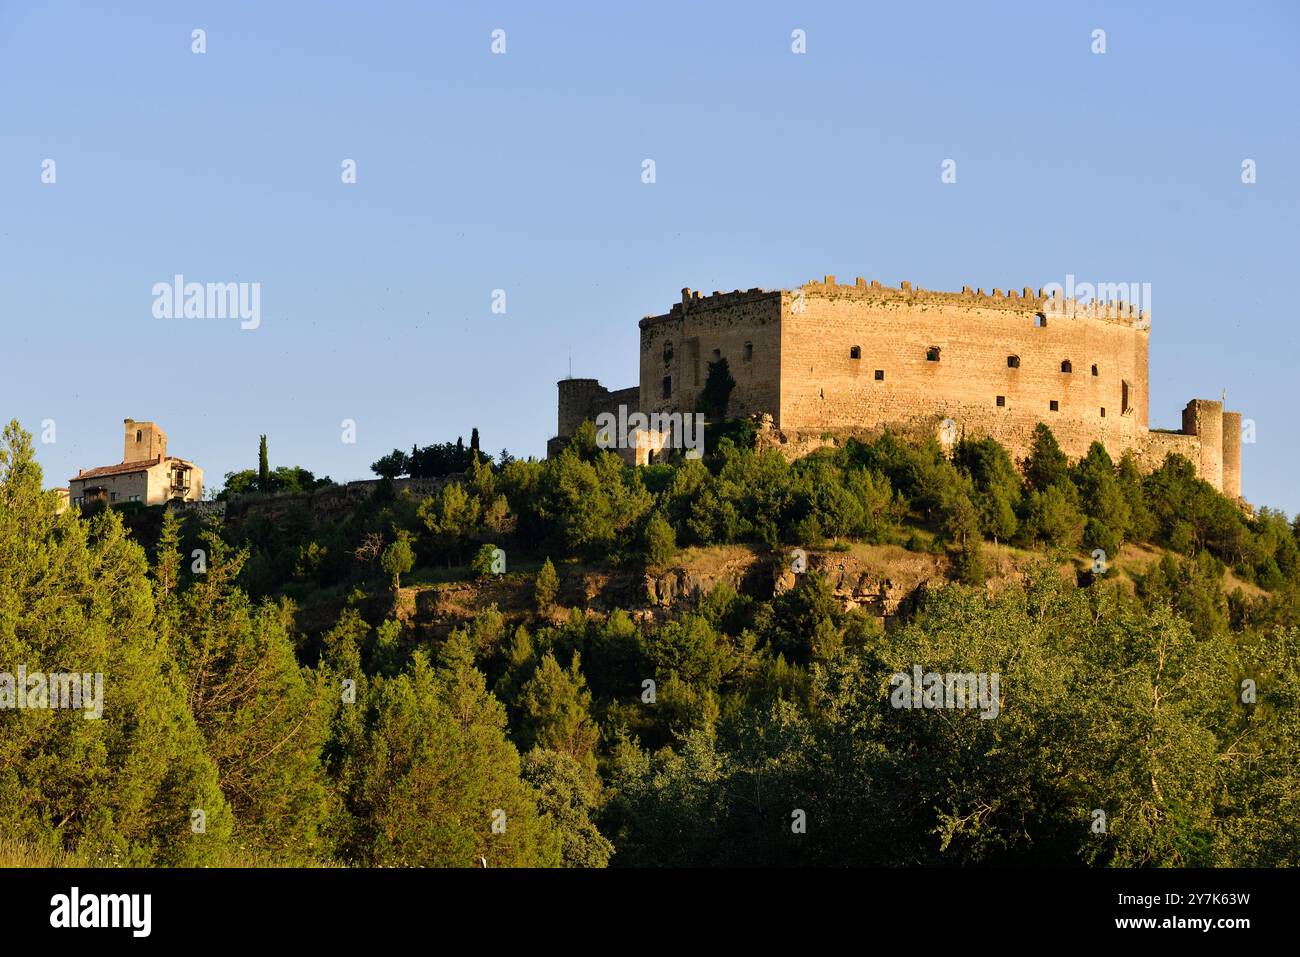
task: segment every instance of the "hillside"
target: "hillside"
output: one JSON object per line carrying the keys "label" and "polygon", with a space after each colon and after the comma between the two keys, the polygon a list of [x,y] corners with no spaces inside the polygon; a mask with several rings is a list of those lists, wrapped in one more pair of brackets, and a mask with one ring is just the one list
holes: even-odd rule
{"label": "hillside", "polygon": [[[1024,462],[987,440],[943,448],[890,436],[823,450],[797,461],[715,440],[705,458],[632,469],[582,436],[547,462],[473,459],[465,473],[229,499],[222,509],[128,508],[58,514],[17,424],[7,430],[0,513],[0,652],[35,667],[104,673],[113,705],[98,722],[56,710],[29,734],[0,736],[0,764],[16,769],[2,823],[18,843],[10,858],[166,865],[278,863],[359,866],[601,866],[853,864],[1294,865],[1300,816],[1298,668],[1300,557],[1295,526],[1267,508],[1252,513],[1211,488],[1177,455],[1149,474],[1097,447],[1070,463],[1043,426]],[[103,755],[76,783],[56,787],[40,766]],[[109,812],[88,820],[77,812],[90,795]],[[204,813],[201,837],[185,825],[196,806]]]}

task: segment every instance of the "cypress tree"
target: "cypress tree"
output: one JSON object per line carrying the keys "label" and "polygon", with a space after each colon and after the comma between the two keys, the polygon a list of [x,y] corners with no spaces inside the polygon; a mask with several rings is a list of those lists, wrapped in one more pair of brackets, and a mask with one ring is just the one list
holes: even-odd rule
{"label": "cypress tree", "polygon": [[265,492],[269,491],[270,479],[266,435],[260,436],[259,454],[258,477],[258,485],[259,491]]}

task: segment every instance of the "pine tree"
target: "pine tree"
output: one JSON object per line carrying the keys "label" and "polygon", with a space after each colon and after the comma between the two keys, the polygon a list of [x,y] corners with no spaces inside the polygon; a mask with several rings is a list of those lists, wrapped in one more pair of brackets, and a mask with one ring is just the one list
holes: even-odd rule
{"label": "pine tree", "polygon": [[1024,470],[1027,482],[1031,489],[1041,492],[1053,486],[1067,482],[1069,475],[1069,462],[1047,424],[1040,423],[1036,426],[1033,436],[1030,453],[1025,462]]}
{"label": "pine tree", "polygon": [[232,551],[213,529],[201,535],[207,554],[207,570],[169,602],[169,619],[185,625],[173,629],[172,645],[185,679],[189,704],[217,764],[221,787],[235,813],[235,835],[255,852],[274,853],[276,862],[307,862],[329,853],[325,834],[332,811],[320,761],[329,723],[328,693],[318,675],[299,668],[291,635],[292,605],[264,605],[256,608],[236,583],[248,553]]}
{"label": "pine tree", "polygon": [[677,549],[675,530],[657,510],[647,522],[645,530],[645,554],[647,565],[660,566],[671,560]]}
{"label": "pine tree", "polygon": [[48,846],[57,843],[92,862],[150,865],[221,864],[227,857],[232,816],[217,782],[217,771],[188,707],[165,633],[160,637],[144,551],[126,535],[116,510],[106,510],[87,523],[74,508],[58,515],[55,494],[43,492],[29,436],[15,421],[5,428],[0,446],[0,623],[0,667],[24,664],[29,674],[63,672],[102,677],[101,718],[87,721],[88,700],[80,710],[61,708],[13,709],[16,686],[0,681],[0,750],[0,834]]}
{"label": "pine tree", "polygon": [[348,799],[356,824],[350,852],[366,864],[390,866],[473,867],[483,857],[491,867],[556,866],[561,862],[561,838],[553,823],[539,812],[536,793],[522,778],[518,752],[505,736],[506,720],[502,705],[487,691],[484,676],[475,668],[467,636],[457,631],[444,643],[436,670],[422,651],[415,651],[404,673],[376,685],[370,696],[371,712],[364,745],[346,758],[343,778],[351,783]]}
{"label": "pine tree", "polygon": [[534,599],[537,610],[544,613],[552,607],[559,590],[559,580],[557,572],[549,556],[537,574],[534,585]]}
{"label": "pine tree", "polygon": [[522,738],[529,744],[560,752],[572,757],[591,773],[595,772],[594,748],[599,738],[599,730],[591,719],[589,711],[591,696],[580,668],[579,657],[575,651],[568,670],[561,668],[552,654],[545,654],[533,675],[521,689],[519,704],[523,715]]}

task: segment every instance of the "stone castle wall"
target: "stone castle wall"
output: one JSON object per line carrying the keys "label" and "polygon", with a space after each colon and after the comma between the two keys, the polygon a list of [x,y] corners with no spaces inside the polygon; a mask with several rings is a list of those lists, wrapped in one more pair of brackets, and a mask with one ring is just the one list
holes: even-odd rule
{"label": "stone castle wall", "polygon": [[1047,422],[1067,454],[1077,458],[1097,439],[1115,456],[1136,445],[1147,424],[1146,330],[1141,318],[1080,316],[1068,317],[1029,290],[1010,293],[932,293],[903,286],[897,290],[861,281],[846,287],[829,278],[783,294],[781,396],[775,425],[786,433],[832,432],[895,422],[953,419],[963,435],[997,437],[1016,456],[1026,455],[1036,423]]}
{"label": "stone castle wall", "polygon": [[1224,412],[1220,403],[1194,399],[1183,413],[1182,432],[1149,431],[1149,316],[1125,303],[1085,303],[1045,297],[1040,290],[933,292],[902,283],[897,289],[861,279],[842,285],[831,275],[792,290],[752,289],[704,296],[687,288],[668,312],[640,320],[640,388],[611,392],[592,379],[560,382],[560,433],[548,446],[548,455],[558,450],[582,420],[610,408],[613,397],[645,412],[693,412],[711,361],[726,357],[734,381],[729,416],[770,415],[774,444],[793,457],[848,434],[866,436],[890,426],[932,435],[946,419],[955,422],[947,437],[994,437],[1019,459],[1028,453],[1036,424],[1048,423],[1066,455],[1077,459],[1099,440],[1115,460],[1131,449],[1144,469],[1157,468],[1171,452],[1186,456],[1202,478],[1231,496],[1240,495],[1240,413]]}
{"label": "stone castle wall", "polygon": [[735,384],[728,414],[740,416],[775,410],[779,404],[781,379],[781,293],[755,289],[715,294],[709,298],[684,288],[681,300],[665,315],[646,317],[640,321],[640,393],[643,412],[694,412],[711,361],[725,357]]}

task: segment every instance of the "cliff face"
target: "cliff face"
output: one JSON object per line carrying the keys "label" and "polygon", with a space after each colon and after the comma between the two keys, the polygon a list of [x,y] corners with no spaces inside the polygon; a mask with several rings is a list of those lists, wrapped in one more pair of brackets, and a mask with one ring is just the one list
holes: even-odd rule
{"label": "cliff face", "polygon": [[[798,581],[788,556],[746,546],[718,546],[683,550],[669,567],[648,570],[558,565],[561,584],[556,607],[547,617],[557,625],[574,609],[599,618],[618,608],[626,611],[636,620],[662,621],[691,607],[720,584],[762,600],[792,589]],[[807,571],[824,573],[845,610],[859,609],[885,620],[907,613],[918,590],[946,581],[949,566],[944,556],[910,552],[901,547],[857,545],[846,551],[807,549]],[[437,639],[482,610],[494,606],[508,618],[533,616],[532,588],[535,569],[523,569],[497,578],[406,586],[392,600],[378,595],[364,609],[368,618],[395,617],[419,637]],[[312,619],[330,620],[330,615],[318,608]]]}

